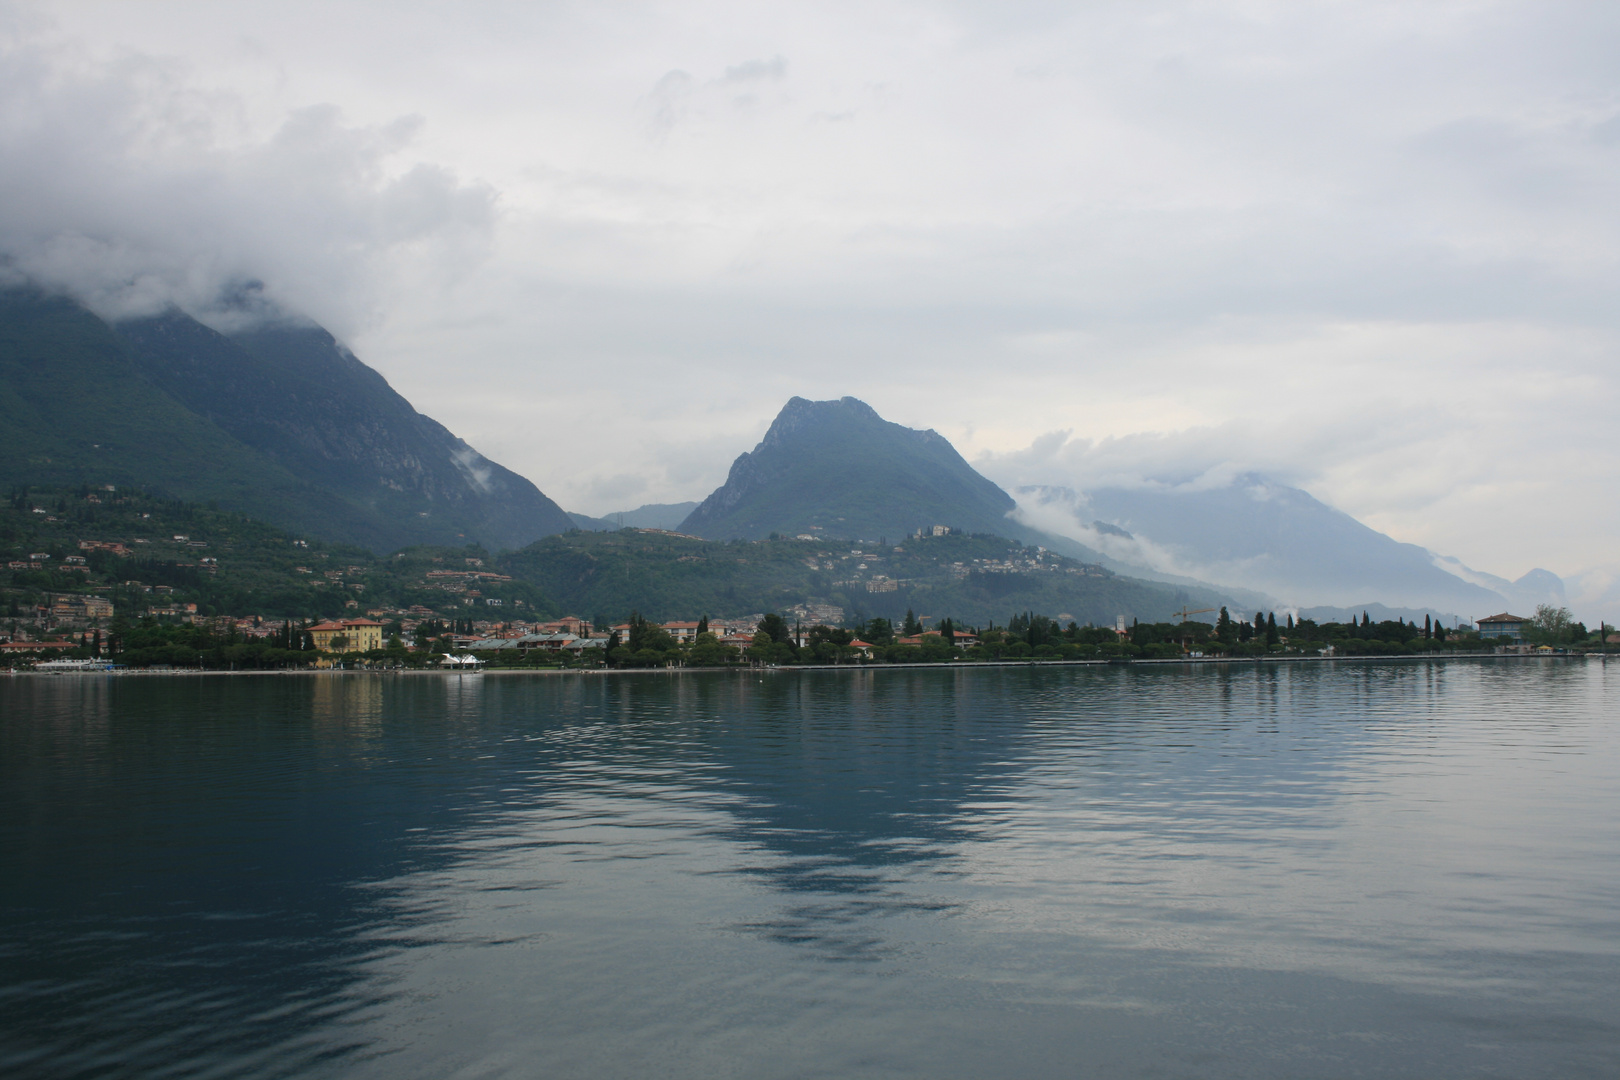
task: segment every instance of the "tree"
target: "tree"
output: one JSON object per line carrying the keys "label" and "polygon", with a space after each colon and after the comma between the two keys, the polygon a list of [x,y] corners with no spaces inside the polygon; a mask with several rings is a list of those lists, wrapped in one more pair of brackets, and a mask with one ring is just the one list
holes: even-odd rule
{"label": "tree", "polygon": [[861,635],[868,643],[878,645],[887,645],[892,644],[895,634],[892,625],[889,620],[875,616],[866,625]]}
{"label": "tree", "polygon": [[903,627],[903,635],[908,637],[920,634],[922,628],[913,611],[909,607],[906,612]]}
{"label": "tree", "polygon": [[1276,645],[1280,643],[1280,635],[1273,611],[1267,615],[1265,632],[1266,642],[1268,646]]}
{"label": "tree", "polygon": [[766,635],[772,643],[785,644],[789,643],[791,636],[789,628],[779,614],[769,613],[764,616],[758,628],[758,632]]}
{"label": "tree", "polygon": [[1536,634],[1549,644],[1565,640],[1572,626],[1573,620],[1570,609],[1549,604],[1539,604],[1531,618],[1530,623]]}
{"label": "tree", "polygon": [[709,621],[706,615],[702,615],[698,623],[695,636],[701,636],[709,631]]}
{"label": "tree", "polygon": [[1216,627],[1216,635],[1219,640],[1230,645],[1237,640],[1237,630],[1226,607],[1222,606],[1219,612]]}
{"label": "tree", "polygon": [[718,666],[727,660],[727,650],[720,644],[716,635],[705,630],[696,636],[690,654],[690,662],[696,666]]}
{"label": "tree", "polygon": [[637,612],[633,612],[629,621],[628,648],[639,656],[644,651],[651,650],[657,652],[666,651],[674,647],[675,643],[671,635],[662,627],[643,618]]}

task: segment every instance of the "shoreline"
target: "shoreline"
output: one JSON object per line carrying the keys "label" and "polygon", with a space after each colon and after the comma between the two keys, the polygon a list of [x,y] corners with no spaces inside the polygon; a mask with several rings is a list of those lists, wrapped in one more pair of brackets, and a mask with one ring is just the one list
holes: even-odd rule
{"label": "shoreline", "polygon": [[1055,660],[1008,660],[900,663],[775,665],[751,666],[567,669],[503,668],[468,670],[419,669],[297,670],[278,669],[214,670],[183,668],[162,670],[139,668],[104,670],[7,670],[6,677],[31,676],[39,677],[286,676],[397,676],[454,678],[525,675],[550,677],[667,676],[689,673],[777,674],[808,671],[829,672],[858,672],[884,670],[959,670],[1021,668],[1114,667],[1237,665],[1258,667],[1269,664],[1430,663],[1464,660],[1539,661],[1543,660],[1584,661],[1594,657],[1606,662],[1607,653],[1509,653],[1461,652],[1438,654],[1387,654],[1356,656],[1286,656]]}

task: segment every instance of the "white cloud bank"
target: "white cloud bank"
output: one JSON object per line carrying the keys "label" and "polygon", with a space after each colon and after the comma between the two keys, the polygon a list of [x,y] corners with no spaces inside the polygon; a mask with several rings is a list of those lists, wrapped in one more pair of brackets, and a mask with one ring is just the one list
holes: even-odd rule
{"label": "white cloud bank", "polygon": [[173,302],[201,315],[228,316],[218,306],[222,295],[251,280],[263,280],[271,297],[351,335],[377,315],[412,262],[443,267],[448,259],[477,263],[495,220],[495,193],[486,185],[462,183],[447,167],[412,160],[407,154],[423,120],[412,115],[377,124],[348,124],[335,104],[315,104],[289,109],[269,123],[254,122],[239,95],[196,87],[180,62],[131,53],[95,63],[81,47],[22,32],[12,19],[0,41],[0,268],[10,280],[28,279],[73,292],[109,318],[154,312]]}
{"label": "white cloud bank", "polygon": [[1620,234],[1620,8],[1560,2],[1390,3],[802,4],[476,5],[177,2],[158,6],[87,2],[0,5],[0,229],[15,258],[118,307],[167,293],[203,305],[216,282],[247,276],[334,327],[417,404],[575,510],[605,512],[622,493],[663,501],[703,496],[790,395],[862,397],[894,420],[944,431],[1000,481],[1076,483],[1077,475],[1277,475],[1393,534],[1512,578],[1537,563],[1566,574],[1610,560],[1620,529],[1620,453],[1614,447]]}

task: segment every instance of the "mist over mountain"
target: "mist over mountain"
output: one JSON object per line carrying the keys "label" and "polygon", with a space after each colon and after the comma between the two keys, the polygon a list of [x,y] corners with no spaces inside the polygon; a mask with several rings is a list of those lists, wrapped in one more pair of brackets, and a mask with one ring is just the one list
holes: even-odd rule
{"label": "mist over mountain", "polygon": [[75,301],[23,288],[0,294],[0,369],[4,372],[6,433],[0,447],[0,479],[6,482],[137,485],[182,499],[207,500],[298,532],[385,550],[416,543],[481,543],[492,548],[514,548],[573,526],[567,515],[530,482],[489,460],[409,403],[321,327],[286,315],[226,335],[176,310],[110,325]]}
{"label": "mist over mountain", "polygon": [[1563,583],[1549,571],[1535,570],[1515,582],[1473,571],[1459,562],[1382,534],[1301,490],[1250,472],[1225,482],[1186,482],[1086,490],[1054,486],[1020,487],[1018,501],[972,468],[941,435],[892,424],[856,398],[832,401],[789,400],[755,450],[738,457],[727,480],[679,525],[680,531],[715,539],[758,539],[772,533],[850,539],[899,538],[931,524],[1010,537],[1100,563],[1115,572],[1184,589],[1215,589],[1229,597],[1237,612],[1288,607],[1315,610],[1325,618],[1376,609],[1391,617],[1441,619],[1449,624],[1506,610],[1529,614],[1539,602],[1563,602]]}
{"label": "mist over mountain", "polygon": [[759,539],[774,533],[860,539],[900,538],[921,528],[941,524],[960,530],[1024,539],[1032,531],[1008,516],[1017,505],[1006,492],[976,472],[944,437],[932,430],[917,431],[882,419],[870,406],[852,397],[821,402],[794,397],[784,406],[756,448],[736,458],[726,482],[702,502],[680,525],[681,531],[712,539]]}
{"label": "mist over mountain", "polygon": [[1548,571],[1536,569],[1515,582],[1470,570],[1457,560],[1439,556],[1418,545],[1402,543],[1317,500],[1308,493],[1249,472],[1220,485],[1170,484],[1133,487],[1099,487],[1081,492],[1067,487],[1035,486],[1019,489],[1024,520],[1094,546],[1120,564],[1261,591],[1283,604],[1356,609],[1373,604],[1475,618],[1513,607],[1526,615],[1537,603],[1563,600],[1563,582]]}

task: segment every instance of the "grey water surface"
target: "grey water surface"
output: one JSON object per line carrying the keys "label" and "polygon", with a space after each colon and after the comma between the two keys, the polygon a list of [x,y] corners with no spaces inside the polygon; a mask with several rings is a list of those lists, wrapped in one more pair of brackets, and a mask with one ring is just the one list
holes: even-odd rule
{"label": "grey water surface", "polygon": [[0,1074],[9,1077],[1612,1077],[1620,1074],[1620,663],[1457,660],[1445,663],[538,676],[24,677],[0,680]]}

